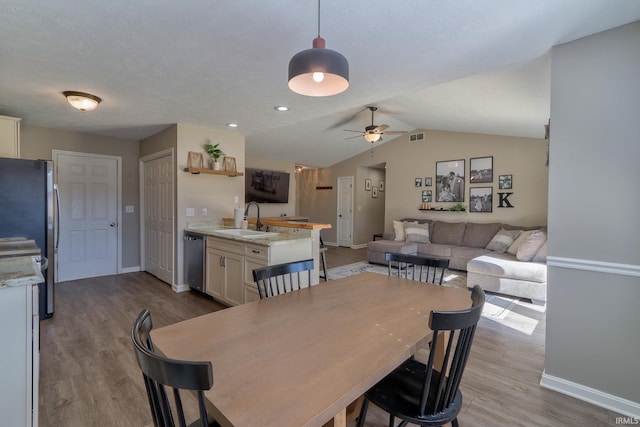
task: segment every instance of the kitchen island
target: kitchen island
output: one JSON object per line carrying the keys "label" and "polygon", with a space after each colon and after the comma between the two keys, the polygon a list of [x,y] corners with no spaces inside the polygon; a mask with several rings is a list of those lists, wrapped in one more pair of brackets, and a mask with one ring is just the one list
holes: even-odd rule
{"label": "kitchen island", "polygon": [[255,219],[249,219],[250,229],[246,230],[233,229],[233,219],[225,218],[221,221],[189,223],[184,232],[200,234],[206,238],[205,255],[205,292],[217,300],[231,306],[253,301],[259,298],[252,274],[253,269],[265,266],[313,258],[314,262],[310,286],[319,283],[319,231],[331,225],[292,221],[273,221],[267,218],[260,221],[269,226],[269,232],[255,232]]}
{"label": "kitchen island", "polygon": [[38,427],[39,339],[38,284],[44,282],[39,266],[31,256],[19,256],[3,257],[0,251],[0,334],[3,348],[0,354],[0,410],[2,425]]}

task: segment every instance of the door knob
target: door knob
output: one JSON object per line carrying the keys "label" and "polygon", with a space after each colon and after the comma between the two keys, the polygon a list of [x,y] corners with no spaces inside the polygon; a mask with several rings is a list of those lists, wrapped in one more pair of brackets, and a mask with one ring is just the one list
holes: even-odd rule
{"label": "door knob", "polygon": [[109,225],[111,228],[116,227],[117,224],[115,222],[111,222]]}

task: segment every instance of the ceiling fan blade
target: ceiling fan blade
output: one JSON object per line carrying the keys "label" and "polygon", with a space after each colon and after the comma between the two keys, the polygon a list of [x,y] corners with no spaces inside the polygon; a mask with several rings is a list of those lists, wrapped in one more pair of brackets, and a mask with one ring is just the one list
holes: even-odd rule
{"label": "ceiling fan blade", "polygon": [[382,133],[390,135],[399,135],[408,133],[408,131],[387,131]]}
{"label": "ceiling fan blade", "polygon": [[358,135],[356,136],[345,138],[345,140],[357,138],[359,138],[363,135]]}
{"label": "ceiling fan blade", "polygon": [[357,132],[363,134],[364,132],[360,130],[352,130],[344,129],[343,131],[353,132]]}
{"label": "ceiling fan blade", "polygon": [[388,125],[385,124],[377,126],[373,129],[374,134],[375,133],[381,133],[390,126]]}

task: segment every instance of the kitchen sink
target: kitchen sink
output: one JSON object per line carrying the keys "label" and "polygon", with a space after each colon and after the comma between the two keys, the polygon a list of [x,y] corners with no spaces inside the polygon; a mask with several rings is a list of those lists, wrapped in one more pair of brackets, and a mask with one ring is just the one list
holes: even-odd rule
{"label": "kitchen sink", "polygon": [[280,233],[270,232],[265,232],[252,230],[242,229],[225,229],[221,230],[216,230],[212,231],[212,233],[221,235],[238,237],[245,238],[264,238],[278,236]]}

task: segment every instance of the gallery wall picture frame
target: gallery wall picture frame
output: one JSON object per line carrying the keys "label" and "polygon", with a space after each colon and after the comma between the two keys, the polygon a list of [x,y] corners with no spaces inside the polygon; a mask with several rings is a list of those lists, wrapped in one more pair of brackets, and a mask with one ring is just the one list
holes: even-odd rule
{"label": "gallery wall picture frame", "polygon": [[204,169],[204,165],[203,154],[199,152],[190,152],[192,151],[188,152],[188,167],[189,169],[194,168]]}
{"label": "gallery wall picture frame", "polygon": [[382,192],[384,191],[384,181],[380,180],[379,183],[379,191]]}
{"label": "gallery wall picture frame", "polygon": [[422,190],[422,198],[421,196],[422,203],[431,203],[432,201],[432,190]]}
{"label": "gallery wall picture frame", "polygon": [[513,182],[512,175],[510,174],[508,175],[499,175],[499,189],[512,189]]}
{"label": "gallery wall picture frame", "polygon": [[493,182],[493,156],[486,156],[488,157],[470,158],[470,184],[483,183],[488,183]]}
{"label": "gallery wall picture frame", "polygon": [[465,202],[465,159],[456,160],[440,161],[436,162],[436,177],[435,181],[436,189],[436,195],[435,197],[437,202]]}
{"label": "gallery wall picture frame", "polygon": [[424,180],[424,186],[427,187],[431,187],[432,185],[432,177],[425,177]]}
{"label": "gallery wall picture frame", "polygon": [[422,178],[415,178],[415,179],[414,183],[415,187],[421,187],[422,185]]}
{"label": "gallery wall picture frame", "polygon": [[372,187],[372,198],[377,198],[378,196],[378,187]]}
{"label": "gallery wall picture frame", "polygon": [[471,187],[469,190],[469,212],[484,212],[488,213],[492,212],[493,198],[493,187]]}
{"label": "gallery wall picture frame", "polygon": [[234,157],[228,156],[224,156],[223,162],[225,171],[231,171],[235,172],[237,171],[236,162],[236,158]]}
{"label": "gallery wall picture frame", "polygon": [[372,182],[371,179],[365,179],[365,191],[370,191],[372,186]]}

